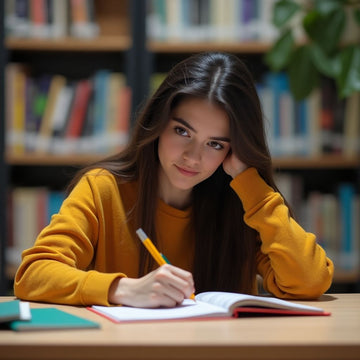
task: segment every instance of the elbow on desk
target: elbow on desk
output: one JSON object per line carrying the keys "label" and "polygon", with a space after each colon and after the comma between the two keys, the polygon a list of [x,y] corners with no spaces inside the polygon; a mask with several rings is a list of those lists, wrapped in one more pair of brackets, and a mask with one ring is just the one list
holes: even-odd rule
{"label": "elbow on desk", "polygon": [[332,283],[333,277],[333,267],[331,266],[321,274],[312,274],[314,275],[303,279],[296,279],[290,284],[285,285],[280,283],[272,273],[272,276],[268,276],[266,280],[264,280],[263,286],[266,291],[270,293],[274,296],[279,298],[291,300],[313,300],[317,299],[323,295],[330,287]]}

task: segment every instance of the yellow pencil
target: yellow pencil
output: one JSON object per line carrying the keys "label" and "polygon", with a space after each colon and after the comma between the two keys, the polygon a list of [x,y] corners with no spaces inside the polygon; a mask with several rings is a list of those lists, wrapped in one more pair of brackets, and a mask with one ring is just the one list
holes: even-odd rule
{"label": "yellow pencil", "polygon": [[[141,228],[139,228],[136,232],[138,236],[142,242],[159,266],[161,266],[169,262],[165,260],[165,256],[160,253],[149,238]],[[193,294],[189,297],[194,300],[195,300],[195,295]]]}

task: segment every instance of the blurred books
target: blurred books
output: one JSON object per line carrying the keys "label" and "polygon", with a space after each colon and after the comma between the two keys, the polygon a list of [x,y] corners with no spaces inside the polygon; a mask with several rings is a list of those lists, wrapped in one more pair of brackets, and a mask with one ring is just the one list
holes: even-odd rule
{"label": "blurred books", "polygon": [[90,79],[70,80],[61,75],[50,75],[44,74],[37,77],[32,77],[27,67],[23,64],[11,63],[6,66],[5,74],[6,90],[6,142],[7,152],[12,154],[37,153],[60,154],[81,154],[102,153],[107,154],[115,152],[122,148],[128,141],[128,137],[131,107],[131,90],[126,84],[125,74],[112,72],[103,69],[97,71]]}
{"label": "blurred books", "polygon": [[94,0],[6,0],[5,15],[5,31],[7,36],[26,38],[57,38],[70,36],[78,38],[93,38],[99,36],[99,28],[95,17]]}

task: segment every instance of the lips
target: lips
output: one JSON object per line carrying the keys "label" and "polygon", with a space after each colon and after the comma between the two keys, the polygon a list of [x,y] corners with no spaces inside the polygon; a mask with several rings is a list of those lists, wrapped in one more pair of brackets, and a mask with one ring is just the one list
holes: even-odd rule
{"label": "lips", "polygon": [[189,177],[197,175],[199,172],[175,165],[175,166],[180,173],[185,176],[189,176]]}

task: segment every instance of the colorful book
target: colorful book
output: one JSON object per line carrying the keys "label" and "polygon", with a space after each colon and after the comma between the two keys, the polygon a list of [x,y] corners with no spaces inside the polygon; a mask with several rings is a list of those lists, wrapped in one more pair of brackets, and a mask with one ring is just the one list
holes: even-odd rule
{"label": "colorful book", "polygon": [[93,306],[88,309],[115,322],[136,321],[165,320],[193,318],[216,318],[237,317],[259,315],[325,315],[331,314],[320,308],[283,300],[272,297],[258,296],[226,292],[214,292],[206,292],[196,295],[196,301],[187,299],[180,305],[173,308],[139,308],[123,306]]}
{"label": "colorful book", "polygon": [[68,1],[60,0],[52,0],[52,16],[53,20],[52,27],[52,36],[55,38],[65,37],[68,33],[69,20],[68,17],[69,5]]}
{"label": "colorful book", "polygon": [[31,318],[30,307],[28,302],[23,302],[19,300],[12,300],[10,301],[0,302],[0,323],[3,323],[17,320],[26,321],[30,320]]}
{"label": "colorful book", "polygon": [[9,252],[8,261],[17,266],[21,263],[21,255],[24,250],[32,246],[39,232],[37,224],[38,213],[37,212],[37,190],[31,187],[15,187],[12,192],[13,204],[13,211],[12,216],[15,223],[12,230],[13,246]]}
{"label": "colorful book", "polygon": [[42,152],[49,152],[50,148],[51,139],[53,130],[53,116],[59,94],[60,94],[61,90],[66,84],[66,78],[61,75],[54,75],[51,80],[50,85],[49,92],[48,92],[46,105],[43,116],[42,118],[38,136],[37,151]]}
{"label": "colorful book", "polygon": [[50,26],[48,22],[47,13],[47,9],[48,5],[46,0],[30,0],[29,5],[30,3],[30,33],[32,37],[37,38],[46,38],[50,36]]}
{"label": "colorful book", "polygon": [[52,136],[51,147],[50,151],[56,154],[64,152],[65,144],[64,139],[68,124],[74,98],[76,83],[72,82],[64,86],[59,93],[54,109],[53,116]]}
{"label": "colorful book", "polygon": [[81,80],[77,83],[75,91],[74,100],[68,123],[66,134],[67,137],[75,138],[80,137],[83,126],[85,120],[86,112],[89,100],[91,96],[92,88],[92,84],[90,80],[84,79],[86,80]]}
{"label": "colorful book", "polygon": [[340,267],[344,270],[355,270],[356,259],[355,244],[356,240],[354,234],[354,228],[353,219],[355,195],[355,188],[353,184],[347,183],[342,183],[339,187],[340,222],[341,226],[340,233],[341,244],[340,245],[339,263]]}
{"label": "colorful book", "polygon": [[93,150],[100,152],[106,152],[107,123],[108,113],[107,100],[109,96],[109,81],[111,74],[110,70],[102,69],[97,71],[94,77],[94,112],[93,135]]}
{"label": "colorful book", "polygon": [[110,153],[116,150],[120,144],[120,132],[121,128],[127,128],[126,124],[119,124],[119,121],[124,121],[125,119],[119,117],[122,113],[123,109],[127,113],[127,108],[122,109],[125,104],[122,103],[121,98],[122,91],[126,85],[126,79],[124,74],[116,72],[112,72],[109,77],[108,87],[107,112],[107,116],[106,120],[107,124],[106,132],[107,142],[107,149]]}
{"label": "colorful book", "polygon": [[119,147],[125,146],[127,144],[129,136],[130,121],[131,113],[131,107],[132,91],[129,86],[124,86],[120,91],[118,98],[119,105],[118,110],[116,121],[116,129],[117,139],[116,146],[117,146],[115,150],[119,150]]}
{"label": "colorful book", "polygon": [[70,29],[70,34],[75,37],[84,38],[92,38],[98,36],[99,32],[99,27],[95,21],[94,0],[70,0],[70,16],[71,20]]}
{"label": "colorful book", "polygon": [[13,321],[8,325],[12,330],[19,331],[49,330],[64,329],[78,329],[91,328],[95,329],[101,327],[98,323],[66,312],[55,308],[37,308],[35,309],[31,309],[31,320],[27,321]]}
{"label": "colorful book", "polygon": [[26,90],[26,82],[28,75],[26,65],[15,63],[11,63],[6,66],[5,73],[6,91],[5,95],[6,101],[6,128],[7,132],[6,139],[9,150],[15,154],[23,154],[25,151],[25,132],[26,110],[25,106]]}

